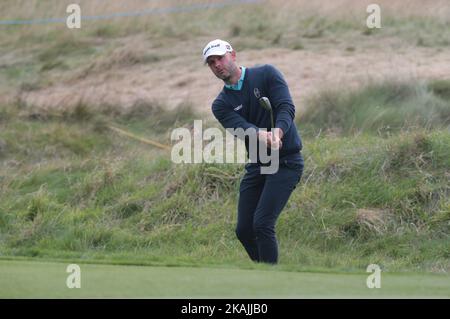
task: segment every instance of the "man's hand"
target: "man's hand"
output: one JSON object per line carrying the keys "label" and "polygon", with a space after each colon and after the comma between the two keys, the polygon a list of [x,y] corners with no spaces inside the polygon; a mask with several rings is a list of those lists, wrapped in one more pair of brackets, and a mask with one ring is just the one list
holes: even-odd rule
{"label": "man's hand", "polygon": [[273,131],[268,133],[269,137],[269,142],[268,146],[272,149],[277,150],[281,149],[282,145],[282,141],[281,140],[283,136],[283,131],[279,128],[274,128]]}
{"label": "man's hand", "polygon": [[277,149],[281,149],[282,145],[282,141],[281,140],[284,134],[282,130],[279,128],[275,128],[274,130],[270,132],[264,131],[262,130],[258,132],[258,139],[262,141],[269,147],[272,149],[276,150]]}
{"label": "man's hand", "polygon": [[281,140],[283,138],[284,134],[284,133],[281,128],[274,128],[273,131],[273,135],[277,137]]}

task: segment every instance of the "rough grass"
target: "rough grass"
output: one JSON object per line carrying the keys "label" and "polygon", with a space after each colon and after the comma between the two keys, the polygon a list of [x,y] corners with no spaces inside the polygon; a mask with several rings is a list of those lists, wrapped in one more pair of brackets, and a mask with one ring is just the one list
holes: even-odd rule
{"label": "rough grass", "polygon": [[[107,258],[173,262],[177,260],[194,263],[232,263],[246,258],[234,236],[235,206],[242,167],[234,166],[200,165],[176,168],[165,156],[152,161],[143,154],[134,153],[126,157],[118,155],[102,161],[97,158],[85,159],[82,164],[75,161],[42,165],[32,168],[21,168],[2,176],[8,186],[2,189],[2,243],[4,254],[47,257],[68,256],[90,258]],[[308,141],[305,157],[308,164],[303,183],[294,194],[280,219],[278,227],[283,263],[294,268],[313,266],[346,269],[356,269],[375,261],[390,270],[415,269],[440,271],[449,269],[447,250],[450,212],[448,198],[448,152],[450,140],[447,131],[421,135],[408,134],[388,139],[361,137],[349,138],[346,142],[325,138]],[[427,146],[416,146],[417,139],[425,139]],[[322,148],[328,150],[328,156],[323,157]],[[361,150],[354,151],[357,144]]]}
{"label": "rough grass", "polygon": [[[190,39],[200,36],[228,32],[229,36],[264,40],[266,44],[285,45],[296,37],[315,39],[349,32],[362,34],[366,33],[365,21],[367,17],[366,8],[367,4],[350,1],[337,1],[333,4],[324,0],[313,3],[306,1],[264,1],[252,4],[235,4],[219,9],[213,8],[182,13],[159,14],[141,17],[125,17],[106,20],[83,21],[84,26],[79,34],[108,39],[119,38],[138,33],[146,33],[153,39],[175,38],[179,40]],[[376,36],[382,34],[399,36],[408,40],[421,38],[431,46],[448,46],[448,41],[444,43],[448,36],[448,8],[443,1],[436,1],[432,4],[410,3],[403,5],[401,1],[382,1],[383,30],[364,34]],[[178,0],[149,2],[144,0],[137,0],[127,3],[92,3],[88,1],[79,1],[83,15],[92,16],[166,8],[193,8],[199,4],[215,3],[223,1],[182,1]],[[31,0],[24,4],[20,1],[3,1],[2,6],[2,19],[30,19],[64,17],[67,4],[56,0],[43,2]],[[19,34],[30,36],[45,33],[55,29],[56,24],[51,26],[28,27],[4,27],[14,32],[15,38]],[[241,19],[241,13],[247,19]],[[2,36],[8,39],[8,34]]]}
{"label": "rough grass", "polygon": [[[0,175],[0,250],[3,256],[23,256],[49,258],[75,258],[123,263],[170,264],[175,265],[224,264],[251,265],[234,234],[239,181],[243,173],[242,165],[198,164],[194,165],[173,165],[168,154],[115,134],[105,128],[105,122],[114,121],[138,135],[168,141],[168,133],[173,127],[188,124],[196,114],[166,111],[161,107],[140,105],[124,114],[103,112],[94,113],[81,104],[73,113],[33,116],[18,107],[1,108],[0,154],[1,158]],[[328,134],[312,135],[304,139],[305,170],[302,181],[293,194],[279,221],[278,231],[281,250],[280,261],[287,271],[311,268],[350,270],[363,269],[370,263],[378,263],[386,270],[409,270],[449,272],[448,253],[450,222],[449,182],[450,154],[450,133],[438,122],[426,122],[424,126],[380,136],[375,126],[361,126],[358,135],[337,136]],[[370,105],[374,99],[388,104],[407,98],[416,91],[401,87],[396,96],[389,90],[378,98],[381,88],[376,88],[355,93],[362,105]],[[342,127],[356,127],[351,117],[346,117],[349,123],[341,122]],[[439,108],[427,108],[428,112],[441,112]],[[319,127],[328,122],[318,122]]]}
{"label": "rough grass", "polygon": [[304,127],[307,134],[316,134],[320,131],[326,131],[345,134],[359,132],[367,132],[389,134],[403,130],[414,130],[418,128],[448,128],[450,124],[450,101],[448,97],[450,86],[448,81],[437,81],[426,84],[394,81],[387,81],[369,84],[362,89],[341,91],[337,89],[323,91],[318,93],[307,102],[307,110],[299,116],[298,121]]}
{"label": "rough grass", "polygon": [[[0,255],[50,258],[76,258],[118,263],[189,264],[234,264],[253,268],[234,235],[237,193],[242,165],[173,165],[166,154],[113,133],[107,127],[112,121],[134,133],[168,143],[171,128],[190,124],[196,116],[186,105],[170,112],[156,102],[142,102],[127,110],[108,105],[95,111],[81,101],[72,109],[50,112],[24,105],[0,106]],[[369,263],[378,263],[388,270],[419,270],[449,272],[449,218],[449,85],[447,80],[425,84],[387,83],[371,85],[362,90],[349,92],[329,91],[311,99],[308,111],[298,117],[298,126],[304,135],[306,167],[301,184],[294,193],[278,224],[282,266],[288,269],[322,268],[329,269],[364,269]],[[447,49],[450,30],[447,7],[422,16],[422,1],[413,10],[399,2],[393,4],[398,10],[383,10],[383,29],[370,31],[365,27],[366,7],[341,5],[328,7],[301,1],[269,2],[263,5],[230,6],[225,9],[90,22],[83,22],[83,28],[75,32],[62,25],[3,26],[0,35],[0,81],[2,90],[25,92],[47,87],[64,79],[61,73],[67,71],[73,80],[73,69],[81,70],[80,76],[117,67],[122,68],[156,62],[167,57],[145,49],[173,49],[177,45],[196,55],[205,38],[227,37],[238,50],[273,47],[315,50],[330,45],[348,47],[346,39],[365,44],[394,38],[404,44]],[[66,4],[60,1],[7,1],[0,2],[1,20],[64,17]],[[81,1],[84,14],[97,15],[170,5],[190,5],[197,1],[150,2],[145,0],[122,3]],[[130,46],[136,39],[149,45]]]}
{"label": "rough grass", "polygon": [[[4,66],[6,72],[2,72],[10,84],[15,87],[34,81],[45,82],[48,72],[68,72],[79,67],[88,68],[81,73],[100,71],[118,65],[119,67],[156,62],[167,57],[152,53],[144,54],[150,48],[171,48],[181,43],[181,47],[193,54],[199,50],[187,47],[185,43],[194,44],[198,49],[207,39],[220,37],[229,39],[239,52],[247,49],[281,47],[296,50],[305,49],[314,50],[329,46],[346,48],[349,41],[364,46],[395,38],[402,44],[441,48],[448,48],[450,35],[449,19],[437,2],[432,6],[427,5],[428,14],[418,15],[417,4],[414,10],[407,6],[399,15],[398,4],[383,3],[383,29],[368,30],[365,24],[367,15],[364,5],[355,3],[347,5],[344,1],[337,5],[324,4],[312,5],[305,1],[289,2],[265,1],[261,3],[234,5],[219,9],[195,10],[191,12],[163,14],[138,17],[125,17],[106,20],[83,21],[83,27],[76,31],[67,29],[63,23],[46,25],[1,26],[0,41],[0,51],[6,56],[0,60],[0,66]],[[25,4],[20,1],[2,1],[1,19],[34,19],[66,16],[66,3],[55,1],[42,2],[31,0]],[[80,1],[84,15],[93,16],[112,14],[120,12],[137,12],[148,9],[195,6],[199,1],[150,2],[141,0],[130,3],[106,3],[96,4],[86,1]],[[139,35],[144,48],[137,48],[134,41]],[[17,59],[16,63],[9,63],[12,58]],[[14,52],[13,58],[6,54]],[[29,72],[19,71],[28,68]]]}

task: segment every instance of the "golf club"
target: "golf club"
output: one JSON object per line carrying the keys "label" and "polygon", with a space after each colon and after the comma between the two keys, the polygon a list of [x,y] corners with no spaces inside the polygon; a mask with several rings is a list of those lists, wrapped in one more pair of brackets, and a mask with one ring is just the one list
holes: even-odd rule
{"label": "golf club", "polygon": [[274,127],[273,112],[270,101],[267,97],[262,97],[259,99],[259,103],[261,107],[270,112],[271,122],[271,129],[275,128]]}
{"label": "golf club", "polygon": [[[267,97],[263,97],[259,98],[259,103],[261,107],[270,112],[271,122],[271,130],[274,129],[275,125],[274,126],[273,112],[272,107],[270,101]],[[282,143],[280,139],[280,143],[279,147],[281,147]]]}

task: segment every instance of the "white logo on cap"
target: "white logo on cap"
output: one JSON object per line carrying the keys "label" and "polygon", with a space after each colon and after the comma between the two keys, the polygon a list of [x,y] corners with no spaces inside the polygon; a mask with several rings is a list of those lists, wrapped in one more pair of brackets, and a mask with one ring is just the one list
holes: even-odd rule
{"label": "white logo on cap", "polygon": [[205,62],[208,56],[216,54],[220,55],[224,55],[227,52],[232,52],[232,49],[233,50],[231,46],[228,42],[218,39],[216,39],[207,44],[203,51],[203,58]]}

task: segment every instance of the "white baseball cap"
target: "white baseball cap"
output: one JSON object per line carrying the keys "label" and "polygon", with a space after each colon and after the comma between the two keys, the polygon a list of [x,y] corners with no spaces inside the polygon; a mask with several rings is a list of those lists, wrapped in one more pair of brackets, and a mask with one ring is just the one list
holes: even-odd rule
{"label": "white baseball cap", "polygon": [[223,56],[228,52],[232,52],[233,50],[231,46],[228,42],[218,39],[217,39],[208,43],[203,50],[203,60],[206,64],[208,56],[217,55]]}

